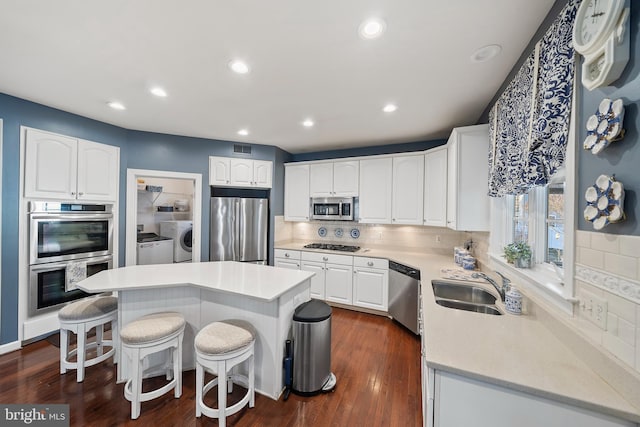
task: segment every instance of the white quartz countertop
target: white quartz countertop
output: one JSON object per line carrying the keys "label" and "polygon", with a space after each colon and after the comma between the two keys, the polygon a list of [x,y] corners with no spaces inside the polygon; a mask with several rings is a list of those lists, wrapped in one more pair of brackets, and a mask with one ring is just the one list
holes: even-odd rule
{"label": "white quartz countertop", "polygon": [[182,286],[196,286],[210,290],[245,296],[266,301],[272,301],[312,277],[315,273],[233,261],[218,261],[213,262],[164,264],[131,266],[102,271],[79,282],[77,287],[89,293]]}
{"label": "white quartz countertop", "polygon": [[[363,249],[351,255],[384,258],[419,269],[421,273],[424,332],[427,365],[433,369],[451,372],[505,387],[630,420],[640,423],[640,408],[636,408],[599,376],[533,315],[524,314],[520,316],[507,314],[498,296],[497,306],[505,315],[495,316],[442,307],[435,303],[431,280],[441,278],[441,268],[459,268],[453,262],[453,256],[407,252],[397,249]],[[304,250],[304,243],[290,242],[276,245],[279,249]],[[489,283],[468,282],[482,287],[499,296]]]}

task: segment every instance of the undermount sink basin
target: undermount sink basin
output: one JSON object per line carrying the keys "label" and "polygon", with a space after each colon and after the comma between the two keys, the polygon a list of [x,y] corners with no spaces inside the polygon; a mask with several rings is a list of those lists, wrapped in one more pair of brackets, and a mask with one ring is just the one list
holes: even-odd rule
{"label": "undermount sink basin", "polygon": [[495,304],[496,300],[495,296],[486,290],[476,286],[439,281],[432,281],[433,292],[436,299],[442,298],[443,299],[479,304]]}
{"label": "undermount sink basin", "polygon": [[461,302],[461,301],[442,299],[436,299],[436,303],[444,307],[486,314],[495,315],[503,315],[496,307],[489,305],[477,304]]}
{"label": "undermount sink basin", "polygon": [[432,286],[436,303],[443,307],[474,312],[493,315],[503,315],[495,306],[496,301],[496,297],[486,290],[480,287],[468,284],[456,283],[434,280]]}

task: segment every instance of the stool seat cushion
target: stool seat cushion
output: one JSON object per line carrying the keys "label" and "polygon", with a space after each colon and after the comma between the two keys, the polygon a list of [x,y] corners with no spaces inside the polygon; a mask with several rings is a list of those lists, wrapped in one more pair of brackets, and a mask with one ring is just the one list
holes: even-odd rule
{"label": "stool seat cushion", "polygon": [[197,335],[195,339],[195,347],[199,352],[207,354],[222,354],[237,350],[250,344],[256,338],[256,332],[253,326],[247,321],[235,319],[221,321],[212,323],[204,327]]}
{"label": "stool seat cushion", "polygon": [[81,321],[101,316],[117,310],[117,298],[110,296],[103,296],[95,298],[87,298],[67,305],[60,310],[58,314],[59,319],[65,321]]}
{"label": "stool seat cushion", "polygon": [[178,331],[184,327],[186,322],[184,318],[181,314],[174,312],[163,312],[161,313],[156,313],[144,316],[133,321],[123,327],[120,333],[121,341],[126,344],[140,344],[154,341],[170,335]]}

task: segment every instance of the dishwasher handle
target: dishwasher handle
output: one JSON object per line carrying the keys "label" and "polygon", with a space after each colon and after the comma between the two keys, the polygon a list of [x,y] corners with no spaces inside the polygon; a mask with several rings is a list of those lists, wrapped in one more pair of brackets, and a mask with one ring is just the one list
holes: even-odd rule
{"label": "dishwasher handle", "polygon": [[393,261],[389,261],[389,269],[391,270],[410,277],[417,280],[420,280],[420,271],[412,267],[397,263]]}

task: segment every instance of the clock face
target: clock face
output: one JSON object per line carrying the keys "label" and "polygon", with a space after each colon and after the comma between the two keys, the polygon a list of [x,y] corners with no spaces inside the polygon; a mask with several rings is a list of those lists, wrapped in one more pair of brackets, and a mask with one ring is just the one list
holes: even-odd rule
{"label": "clock face", "polygon": [[573,39],[574,47],[577,51],[583,54],[592,53],[604,44],[609,35],[613,30],[617,20],[624,6],[624,0],[584,0],[579,8],[574,25]]}
{"label": "clock face", "polygon": [[584,13],[581,17],[581,29],[580,33],[582,44],[587,44],[592,41],[594,37],[600,33],[606,21],[606,16],[610,9],[608,4],[613,2],[611,0],[587,0]]}

